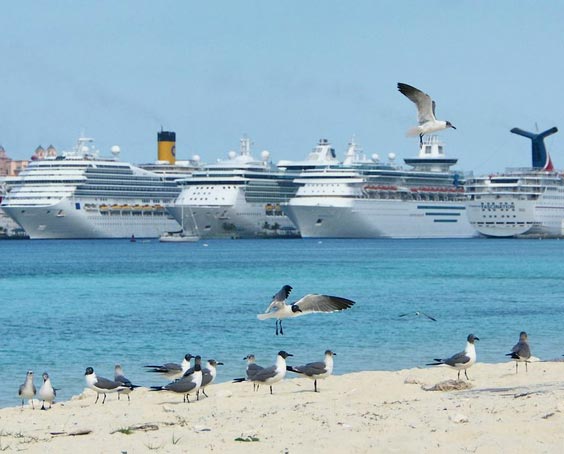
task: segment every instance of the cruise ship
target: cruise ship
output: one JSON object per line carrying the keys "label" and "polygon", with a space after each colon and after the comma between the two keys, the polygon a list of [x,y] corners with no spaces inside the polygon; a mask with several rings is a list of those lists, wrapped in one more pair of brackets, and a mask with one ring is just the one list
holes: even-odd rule
{"label": "cruise ship", "polygon": [[557,128],[553,127],[541,133],[533,133],[517,128],[512,129],[511,132],[529,138],[532,143],[532,164],[530,168],[509,169],[501,174],[489,175],[469,180],[467,187],[469,198],[467,213],[470,223],[480,234],[490,237],[564,237],[564,177],[555,170],[552,161],[544,143],[546,137],[557,132]]}
{"label": "cruise ship", "polygon": [[201,238],[251,238],[294,237],[299,235],[298,231],[282,210],[282,205],[295,195],[297,188],[294,180],[303,169],[321,167],[339,163],[335,156],[335,151],[327,140],[322,140],[304,161],[279,161],[276,166],[271,164],[269,151],[262,151],[260,160],[255,159],[251,152],[251,141],[247,136],[240,140],[240,152],[230,151],[228,159],[204,166],[200,169],[193,172],[191,177],[177,181],[183,189],[175,203],[167,207],[169,211],[184,229]]}
{"label": "cruise ship", "polygon": [[180,230],[180,226],[166,211],[165,204],[172,202],[180,193],[180,189],[173,179],[118,160],[119,146],[112,147],[113,157],[103,158],[95,148],[93,139],[81,137],[72,151],[60,155],[34,161],[16,177],[8,178],[8,191],[1,203],[0,207],[24,229],[31,239],[145,238],[157,238],[165,232]]}
{"label": "cruise ship", "polygon": [[380,162],[378,155],[374,155],[368,160],[353,140],[350,144],[343,164],[303,172],[294,182],[299,185],[296,195],[284,206],[284,210],[300,231],[302,236],[308,238],[469,238],[477,235],[466,217],[466,196],[464,192],[464,175],[450,169],[458,160],[446,158],[443,145],[436,136],[430,136],[420,145],[418,157],[403,160],[410,168],[404,168],[395,164],[395,154],[389,153],[387,162]]}

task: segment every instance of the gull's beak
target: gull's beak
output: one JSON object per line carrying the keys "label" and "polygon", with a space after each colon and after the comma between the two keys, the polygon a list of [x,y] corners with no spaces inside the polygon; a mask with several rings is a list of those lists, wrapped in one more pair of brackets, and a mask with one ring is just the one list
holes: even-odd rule
{"label": "gull's beak", "polygon": [[451,123],[451,128],[454,129],[458,129],[453,125]]}

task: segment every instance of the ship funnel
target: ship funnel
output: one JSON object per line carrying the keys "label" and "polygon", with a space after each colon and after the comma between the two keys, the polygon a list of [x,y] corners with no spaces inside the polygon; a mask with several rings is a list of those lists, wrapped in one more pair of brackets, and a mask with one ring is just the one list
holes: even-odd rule
{"label": "ship funnel", "polygon": [[558,132],[557,126],[540,133],[533,133],[517,128],[510,129],[512,133],[526,137],[532,140],[532,168],[539,169],[550,171],[554,170],[554,168],[548,152],[547,152],[544,140],[548,136]]}
{"label": "ship funnel", "polygon": [[161,130],[158,134],[158,161],[166,161],[171,164],[175,164],[176,160],[176,148],[175,144],[176,140],[176,136],[175,132]]}

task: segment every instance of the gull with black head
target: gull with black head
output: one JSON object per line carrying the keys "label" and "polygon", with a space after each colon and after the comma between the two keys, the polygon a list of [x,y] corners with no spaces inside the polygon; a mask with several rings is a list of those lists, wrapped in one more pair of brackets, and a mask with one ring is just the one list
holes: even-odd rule
{"label": "gull with black head", "polygon": [[189,394],[198,393],[202,382],[202,372],[200,363],[194,366],[194,372],[190,375],[178,379],[164,386],[155,386],[151,387],[151,391],[168,391],[184,395],[184,402],[189,402]]}
{"label": "gull with black head", "polygon": [[256,374],[249,380],[259,385],[263,384],[265,385],[269,385],[270,390],[270,394],[273,394],[272,385],[281,381],[285,376],[287,369],[286,358],[293,355],[284,351],[280,351],[277,356],[276,363],[275,365],[258,370]]}
{"label": "gull with black head", "polygon": [[443,359],[434,358],[435,363],[429,363],[426,365],[447,365],[458,370],[458,380],[460,380],[460,372],[464,370],[465,375],[468,380],[467,369],[471,367],[476,361],[475,341],[480,339],[472,334],[468,334],[467,341],[464,351],[457,353],[449,358]]}
{"label": "gull with black head", "polygon": [[102,404],[104,404],[108,393],[120,392],[129,388],[123,384],[103,377],[98,377],[94,371],[93,367],[87,367],[85,373],[85,379],[87,387],[91,389],[97,393],[97,397],[95,403],[95,405],[98,401],[100,393],[104,395]]}

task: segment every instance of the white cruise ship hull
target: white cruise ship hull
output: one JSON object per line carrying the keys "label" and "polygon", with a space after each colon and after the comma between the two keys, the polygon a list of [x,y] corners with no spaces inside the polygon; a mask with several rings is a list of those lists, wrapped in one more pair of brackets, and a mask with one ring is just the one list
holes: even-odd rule
{"label": "white cruise ship hull", "polygon": [[335,197],[305,198],[294,198],[283,209],[296,225],[304,238],[469,238],[478,235],[469,223],[465,211],[465,202],[437,202],[360,199]]}
{"label": "white cruise ship hull", "polygon": [[296,229],[286,215],[265,215],[265,203],[244,203],[231,206],[219,205],[197,205],[181,206],[177,205],[166,207],[170,214],[183,226],[185,231],[190,231],[204,239],[219,238],[260,238],[291,237],[299,235]]}
{"label": "white cruise ship hull", "polygon": [[2,209],[8,214],[24,229],[31,239],[91,239],[114,238],[157,238],[165,232],[180,230],[180,225],[168,215],[155,216],[151,213],[138,213],[134,216],[130,210],[128,215],[116,210],[109,210],[103,214],[98,208],[86,211],[84,201],[66,198],[50,206],[3,206]]}
{"label": "white cruise ship hull", "polygon": [[507,197],[496,195],[481,195],[479,200],[473,200],[468,203],[468,218],[473,227],[482,235],[492,237],[560,237],[564,236],[564,206],[560,201],[548,200],[541,198],[530,200],[524,200],[514,197]]}

